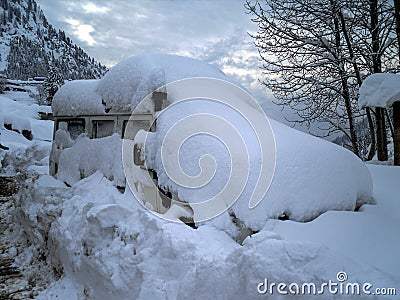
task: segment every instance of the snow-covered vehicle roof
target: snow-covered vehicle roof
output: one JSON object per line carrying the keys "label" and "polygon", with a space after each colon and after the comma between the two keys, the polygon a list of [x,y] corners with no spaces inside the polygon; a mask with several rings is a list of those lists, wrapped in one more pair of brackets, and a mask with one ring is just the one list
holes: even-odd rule
{"label": "snow-covered vehicle roof", "polygon": [[394,102],[400,101],[400,75],[396,74],[388,73],[377,73],[369,76],[364,80],[361,86],[359,91],[360,95],[359,100],[359,107],[388,107],[392,106]]}
{"label": "snow-covered vehicle roof", "polygon": [[129,113],[133,111],[139,102],[152,92],[168,83],[183,79],[198,77],[205,77],[225,80],[239,85],[218,69],[207,63],[191,58],[167,54],[142,54],[124,60],[116,65],[100,80],[92,80],[74,81],[68,82],[63,86],[59,90],[54,97],[52,107],[54,116],[60,116],[94,114],[103,114],[107,111],[112,112],[125,112]]}
{"label": "snow-covered vehicle roof", "polygon": [[99,80],[77,80],[68,82],[59,89],[55,95],[52,104],[53,115],[60,116],[91,115],[105,114],[105,110],[101,97],[96,91]]}

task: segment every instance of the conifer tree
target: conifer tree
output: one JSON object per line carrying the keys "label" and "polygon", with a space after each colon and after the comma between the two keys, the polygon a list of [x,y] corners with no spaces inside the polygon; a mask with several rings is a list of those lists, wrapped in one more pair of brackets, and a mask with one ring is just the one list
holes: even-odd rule
{"label": "conifer tree", "polygon": [[53,97],[60,87],[64,84],[64,80],[60,71],[56,66],[50,66],[47,77],[46,78],[43,85],[47,103],[49,105],[51,105]]}

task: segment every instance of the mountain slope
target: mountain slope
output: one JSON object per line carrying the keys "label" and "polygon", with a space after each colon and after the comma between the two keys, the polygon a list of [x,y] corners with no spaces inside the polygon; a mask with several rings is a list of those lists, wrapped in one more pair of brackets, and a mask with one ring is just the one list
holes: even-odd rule
{"label": "mountain slope", "polygon": [[97,62],[86,54],[82,49],[72,42],[70,38],[66,36],[65,32],[55,29],[47,20],[40,8],[34,0],[0,0],[1,4],[0,9],[0,71],[6,74],[9,78],[16,79],[26,80],[30,77],[41,76],[46,76],[50,66],[57,66],[61,71],[64,79],[82,79],[99,78],[107,71],[106,67]]}

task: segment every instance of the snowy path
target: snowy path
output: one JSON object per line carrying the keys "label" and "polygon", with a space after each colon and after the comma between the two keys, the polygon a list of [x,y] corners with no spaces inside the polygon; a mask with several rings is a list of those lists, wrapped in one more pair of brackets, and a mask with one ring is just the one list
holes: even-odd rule
{"label": "snowy path", "polygon": [[24,231],[24,227],[17,218],[20,209],[17,205],[17,193],[20,188],[21,191],[21,181],[23,177],[12,177],[0,176],[0,300],[5,300],[33,299],[38,295],[40,291],[44,290],[48,284],[48,274],[51,273],[51,266],[43,259],[37,259],[32,254],[32,244],[28,239],[28,233]]}

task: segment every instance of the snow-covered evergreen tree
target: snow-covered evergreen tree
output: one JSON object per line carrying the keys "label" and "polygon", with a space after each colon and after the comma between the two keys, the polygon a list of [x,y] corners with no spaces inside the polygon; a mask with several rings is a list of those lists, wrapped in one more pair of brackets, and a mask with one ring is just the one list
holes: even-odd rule
{"label": "snow-covered evergreen tree", "polygon": [[0,94],[4,92],[6,85],[7,81],[6,77],[2,74],[0,72]]}
{"label": "snow-covered evergreen tree", "polygon": [[64,83],[64,80],[59,69],[55,66],[51,66],[48,71],[48,74],[44,82],[43,86],[45,94],[47,104],[50,105],[55,94],[58,90]]}

